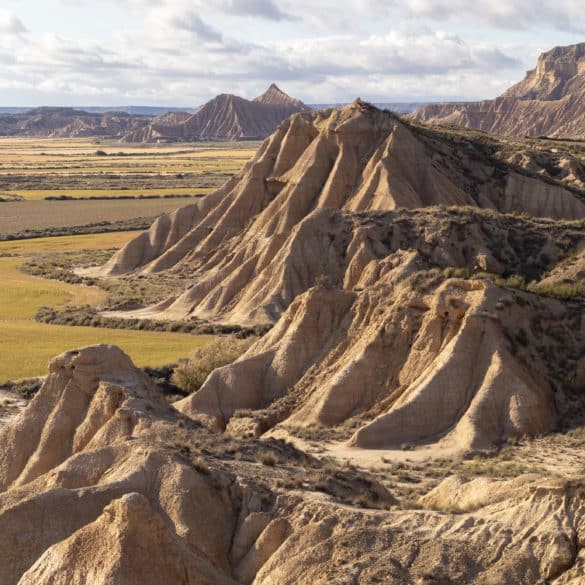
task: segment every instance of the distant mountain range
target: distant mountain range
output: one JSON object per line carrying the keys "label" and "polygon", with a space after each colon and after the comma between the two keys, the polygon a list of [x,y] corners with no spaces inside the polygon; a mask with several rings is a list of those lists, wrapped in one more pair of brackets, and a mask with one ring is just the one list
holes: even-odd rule
{"label": "distant mountain range", "polygon": [[[37,108],[15,107],[0,108],[0,136],[51,137],[85,137],[98,136],[114,138],[126,142],[164,142],[212,140],[244,140],[263,139],[274,131],[277,126],[291,114],[307,110],[328,109],[345,105],[336,103],[306,105],[301,101],[288,95],[273,83],[266,92],[252,100],[229,94],[220,94],[199,108],[159,107],[155,106],[85,107],[81,108],[65,107],[41,107]],[[376,103],[378,107],[404,114],[411,113],[423,103]]]}
{"label": "distant mountain range", "polygon": [[38,137],[57,137],[61,138],[98,136],[121,137],[137,127],[146,125],[152,118],[145,116],[140,116],[119,112],[91,113],[73,108],[43,107],[16,114],[6,113],[0,115],[0,135],[5,136]]}

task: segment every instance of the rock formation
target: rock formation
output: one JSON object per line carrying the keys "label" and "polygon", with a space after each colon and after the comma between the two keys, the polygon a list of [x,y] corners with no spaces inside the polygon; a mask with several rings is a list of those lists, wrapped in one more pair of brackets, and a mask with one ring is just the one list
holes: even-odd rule
{"label": "rock formation", "polygon": [[[213,371],[198,391],[170,406],[156,387],[117,347],[99,346],[68,352],[52,361],[44,385],[22,414],[0,427],[0,585],[126,583],[295,585],[337,583],[528,585],[581,585],[585,571],[585,490],[581,472],[517,471],[505,479],[469,477],[461,456],[487,457],[510,444],[583,423],[585,378],[585,315],[581,296],[557,286],[581,284],[585,243],[585,204],[576,173],[553,174],[546,152],[521,153],[482,135],[445,133],[404,121],[358,100],[342,110],[298,113],[283,123],[238,176],[198,203],[163,217],[92,274],[105,277],[184,278],[185,292],[156,306],[127,314],[173,320],[195,318],[236,325],[273,325],[238,361]],[[417,498],[379,471],[351,467],[369,455],[377,465],[395,463],[383,456],[404,451],[427,455],[424,472],[437,480]],[[433,461],[446,455],[459,458],[458,471],[451,474]],[[324,438],[313,453],[301,449],[313,432]],[[576,433],[579,460],[584,439]],[[404,474],[409,485],[423,479]]]}
{"label": "rock formation", "polygon": [[263,139],[272,133],[281,122],[294,113],[301,112],[310,109],[300,101],[289,96],[276,87],[273,83],[265,93],[251,101],[231,94],[222,94],[212,99],[192,115],[179,117],[166,115],[155,120],[149,125],[128,133],[123,139],[126,142],[206,141],[211,140],[242,140]]}
{"label": "rock formation", "polygon": [[[237,411],[258,411],[249,418],[249,428],[259,435],[277,424],[353,429],[349,443],[361,448],[397,448],[404,444],[436,443],[460,452],[493,449],[510,438],[551,431],[570,394],[581,389],[576,377],[579,355],[585,348],[585,322],[575,307],[527,293],[512,292],[482,280],[447,280],[439,284],[426,281],[417,253],[404,253],[369,261],[352,291],[317,287],[298,297],[271,331],[234,364],[214,371],[200,390],[177,404],[178,409],[199,421],[208,417],[224,429]],[[568,365],[569,373],[559,375],[563,363]],[[240,414],[236,424],[243,428]],[[566,344],[572,345],[567,355]]]}
{"label": "rock formation", "polygon": [[[454,143],[434,133],[404,123],[391,114],[358,101],[342,110],[296,114],[280,126],[241,173],[218,190],[195,204],[158,219],[149,230],[130,242],[101,269],[89,271],[96,276],[116,276],[134,272],[152,274],[170,270],[184,275],[187,283],[192,283],[182,296],[168,301],[149,313],[165,318],[178,319],[192,315],[202,319],[247,325],[275,322],[296,296],[312,286],[320,274],[330,274],[335,281],[354,283],[355,275],[345,274],[372,252],[354,222],[359,223],[359,214],[438,205],[470,206],[559,218],[575,219],[585,217],[585,203],[580,194],[559,182],[535,173],[530,175],[520,166],[505,165],[481,144],[468,140]],[[375,246],[389,253],[404,247],[399,211],[385,220],[399,222]],[[412,238],[431,241],[440,221],[432,227],[420,226],[420,233]],[[461,244],[454,242],[447,248],[442,244],[434,253],[448,258]],[[470,234],[477,256],[485,243]]]}
{"label": "rock formation", "polygon": [[564,47],[557,47],[541,55],[536,68],[528,72],[524,80],[506,91],[499,98],[479,102],[435,104],[424,106],[413,114],[416,119],[435,124],[450,124],[464,126],[502,135],[522,137],[527,136],[543,136],[581,139],[585,137],[585,43]]}
{"label": "rock formation", "polygon": [[[562,414],[568,393],[578,390],[578,356],[585,348],[585,322],[573,305],[539,297],[532,292],[509,291],[505,279],[512,275],[521,284],[540,280],[585,244],[584,223],[505,215],[510,211],[572,219],[585,216],[581,192],[539,174],[527,176],[521,166],[505,166],[486,145],[469,140],[449,141],[440,133],[404,123],[392,115],[359,101],[341,110],[298,114],[286,121],[238,176],[198,203],[162,218],[113,257],[97,274],[111,276],[132,272],[152,276],[170,274],[185,277],[186,291],[152,308],[109,316],[204,320],[240,326],[276,325],[235,364],[215,371],[199,391],[177,405],[184,414],[218,429],[237,427],[259,434],[277,425],[318,426],[342,429],[351,445],[375,448],[437,442],[461,452],[493,449],[510,438],[550,431]],[[259,411],[246,422],[237,412],[249,410]],[[554,331],[554,337],[545,345],[546,331]],[[564,330],[575,332],[569,341]]]}
{"label": "rock formation", "polygon": [[[376,487],[383,508],[375,511],[342,504],[335,497],[316,492],[311,479],[311,469],[322,469],[316,461],[279,442],[283,462],[268,468],[247,458],[246,450],[264,448],[271,443],[258,441],[214,438],[182,417],[159,396],[158,391],[118,348],[97,346],[69,352],[54,360],[42,389],[20,417],[0,428],[3,447],[0,471],[0,585],[75,585],[104,583],[192,585],[207,584],[297,585],[348,582],[400,584],[433,582],[530,584],[547,581],[559,585],[578,585],[584,571],[579,546],[583,539],[584,511],[581,485],[528,475],[507,481],[450,477],[421,499],[418,510],[399,506],[385,490]],[[282,488],[282,481],[296,474],[302,477],[302,490]],[[348,473],[333,469],[331,482]],[[234,447],[245,458],[233,458]]]}

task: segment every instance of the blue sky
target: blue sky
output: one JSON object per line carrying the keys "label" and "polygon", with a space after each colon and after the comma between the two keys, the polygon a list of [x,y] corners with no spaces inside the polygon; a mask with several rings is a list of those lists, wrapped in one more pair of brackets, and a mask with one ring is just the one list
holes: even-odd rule
{"label": "blue sky", "polygon": [[310,103],[349,101],[358,96],[373,101],[426,101],[456,98],[480,99],[495,97],[534,66],[539,53],[552,47],[585,41],[585,14],[581,0],[521,0],[490,0],[472,3],[466,0],[213,0],[0,0],[0,105],[121,105],[138,104],[196,106],[222,91],[253,97],[275,81],[287,92]]}

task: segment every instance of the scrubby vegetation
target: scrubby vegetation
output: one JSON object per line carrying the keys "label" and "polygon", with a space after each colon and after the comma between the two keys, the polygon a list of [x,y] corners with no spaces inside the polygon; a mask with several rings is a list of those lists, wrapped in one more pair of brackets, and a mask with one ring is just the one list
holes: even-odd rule
{"label": "scrubby vegetation", "polygon": [[192,393],[199,389],[213,370],[233,362],[238,358],[249,348],[253,341],[251,338],[241,339],[233,337],[221,337],[206,346],[195,349],[187,359],[180,363],[173,373],[172,382],[185,393]]}

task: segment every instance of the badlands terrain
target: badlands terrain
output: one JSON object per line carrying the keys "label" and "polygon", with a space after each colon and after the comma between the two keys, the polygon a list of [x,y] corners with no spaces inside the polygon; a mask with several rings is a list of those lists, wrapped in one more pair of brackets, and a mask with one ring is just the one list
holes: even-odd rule
{"label": "badlands terrain", "polygon": [[194,111],[171,111],[155,116],[122,111],[90,112],[64,107],[43,107],[16,113],[0,113],[0,136],[20,137],[85,138],[98,136],[125,142],[180,142],[264,139],[274,131],[279,123],[294,113],[311,109],[299,100],[289,96],[273,83],[266,92],[252,100],[229,94],[221,94]]}
{"label": "badlands terrain", "polygon": [[503,135],[520,137],[529,136],[533,137],[544,136],[562,138],[585,139],[585,42],[565,47],[557,47],[541,55],[535,68],[527,73],[525,79],[512,87],[498,98],[479,102],[435,104],[425,106],[416,111],[413,115],[416,119],[436,124],[464,126]]}
{"label": "badlands terrain", "polygon": [[[493,105],[461,106],[462,118],[433,108],[403,118],[358,99],[343,108],[312,111],[274,87],[252,102],[222,95],[191,116],[174,112],[137,132],[132,140],[153,141],[211,138],[215,121],[234,139],[272,133],[215,191],[212,185],[154,221],[148,231],[119,234],[119,250],[108,253],[109,234],[69,242],[71,255],[35,255],[32,242],[13,232],[6,245],[4,295],[17,308],[1,316],[10,327],[18,316],[42,338],[56,327],[94,333],[95,343],[54,356],[45,376],[0,389],[0,585],[390,584],[579,585],[585,582],[585,279],[585,151],[578,139],[582,45],[545,53],[535,71],[500,99],[510,106],[508,127],[499,114],[488,124],[470,122],[473,107],[495,111]],[[100,335],[143,334],[147,328],[168,351],[171,340],[204,348],[168,368],[138,369],[127,353]],[[172,151],[173,169],[157,173],[156,154],[145,144],[140,153],[153,167],[135,176],[157,190],[168,180],[177,188],[208,171],[194,160],[210,157],[197,146]],[[237,345],[244,353],[205,371],[201,356]],[[118,160],[110,142],[88,157],[98,167]],[[188,392],[176,384],[198,368],[206,373]],[[260,126],[251,122],[251,112],[278,110]],[[474,128],[430,126],[419,120],[443,120]],[[54,302],[65,286],[74,299],[68,304]],[[37,282],[46,306],[29,293],[30,282]],[[520,112],[541,111],[538,127]],[[217,337],[207,354],[202,331]],[[62,172],[74,189],[76,171]],[[571,139],[525,138],[544,134]]]}
{"label": "badlands terrain", "polygon": [[214,370],[197,391],[171,404],[168,392],[113,345],[103,344],[68,351],[53,359],[38,391],[20,414],[10,413],[0,425],[0,585],[133,584],[471,584],[579,585],[585,580],[585,479],[581,457],[585,443],[585,325],[583,308],[585,263],[585,193],[582,152],[578,144],[523,140],[499,140],[480,132],[433,129],[357,100],[343,109],[296,113],[277,128],[243,169],[221,188],[157,221],[99,266],[70,267],[83,283],[182,283],[161,302],[101,313],[107,321],[154,320],[178,325],[194,322],[261,333],[237,361]]}

